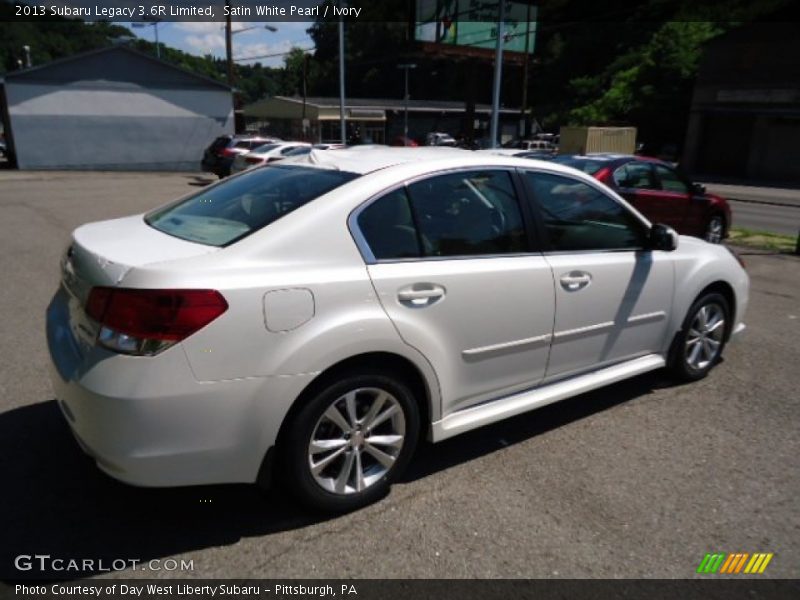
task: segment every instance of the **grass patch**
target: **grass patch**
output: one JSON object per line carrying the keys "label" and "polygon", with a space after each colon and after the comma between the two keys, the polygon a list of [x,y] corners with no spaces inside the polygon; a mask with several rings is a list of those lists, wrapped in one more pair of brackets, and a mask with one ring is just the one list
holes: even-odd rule
{"label": "grass patch", "polygon": [[742,228],[732,228],[729,237],[727,241],[734,244],[762,248],[774,251],[790,253],[794,253],[797,242],[797,237],[793,236],[753,230]]}

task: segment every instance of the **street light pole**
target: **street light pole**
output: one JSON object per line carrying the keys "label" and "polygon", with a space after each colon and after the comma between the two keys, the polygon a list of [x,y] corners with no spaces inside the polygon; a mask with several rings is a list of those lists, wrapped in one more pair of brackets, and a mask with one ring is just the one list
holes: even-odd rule
{"label": "street light pole", "polygon": [[408,145],[408,112],[410,95],[409,97],[409,70],[416,68],[416,64],[402,64],[397,67],[404,70],[405,89],[404,94],[404,145]]}
{"label": "street light pole", "polygon": [[490,148],[497,148],[500,101],[500,92],[502,72],[505,8],[505,0],[499,0],[496,49],[495,56],[495,63],[493,87],[493,96],[491,120],[490,134],[491,138],[490,143]]}
{"label": "street light pole", "polygon": [[137,28],[143,28],[149,26],[154,26],[154,35],[156,48],[156,52],[157,58],[161,59],[159,37],[158,30],[158,26],[161,19],[147,16],[142,19],[148,23],[131,23],[132,27]]}

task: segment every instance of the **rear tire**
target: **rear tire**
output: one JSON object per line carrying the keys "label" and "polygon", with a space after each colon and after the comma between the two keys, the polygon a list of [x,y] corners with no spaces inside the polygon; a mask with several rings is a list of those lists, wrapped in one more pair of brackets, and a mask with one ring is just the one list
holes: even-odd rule
{"label": "rear tire", "polygon": [[308,507],[325,512],[347,512],[377,501],[388,493],[391,484],[405,469],[414,451],[420,430],[419,408],[409,386],[393,373],[371,370],[346,375],[324,386],[310,397],[287,425],[287,433],[278,450],[278,454],[284,478],[292,494]]}
{"label": "rear tire", "polygon": [[676,336],[670,352],[670,370],[679,380],[694,381],[704,378],[720,359],[726,343],[730,326],[730,309],[727,299],[719,293],[712,292],[703,295],[694,302],[688,312],[681,329]]}

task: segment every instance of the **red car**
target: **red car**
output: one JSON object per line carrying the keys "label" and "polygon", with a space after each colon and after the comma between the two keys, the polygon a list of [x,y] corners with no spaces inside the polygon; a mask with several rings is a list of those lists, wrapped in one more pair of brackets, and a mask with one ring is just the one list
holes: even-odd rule
{"label": "red car", "polygon": [[680,233],[700,237],[712,243],[719,243],[728,235],[731,224],[731,209],[724,198],[706,192],[705,187],[700,184],[693,183],[669,163],[656,159],[630,155],[608,154],[590,154],[586,155],[560,155],[554,158],[555,162],[581,170],[593,176],[607,185],[623,197],[652,222],[667,224]]}

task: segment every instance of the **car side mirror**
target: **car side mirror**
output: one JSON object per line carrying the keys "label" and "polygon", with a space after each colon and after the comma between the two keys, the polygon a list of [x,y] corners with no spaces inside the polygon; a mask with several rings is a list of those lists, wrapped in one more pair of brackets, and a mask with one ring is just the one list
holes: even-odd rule
{"label": "car side mirror", "polygon": [[700,195],[704,195],[706,192],[706,187],[703,185],[699,183],[694,183],[692,186],[692,190],[694,194]]}
{"label": "car side mirror", "polygon": [[654,250],[669,251],[677,250],[679,237],[676,231],[672,228],[663,224],[654,224],[650,231],[650,249]]}

